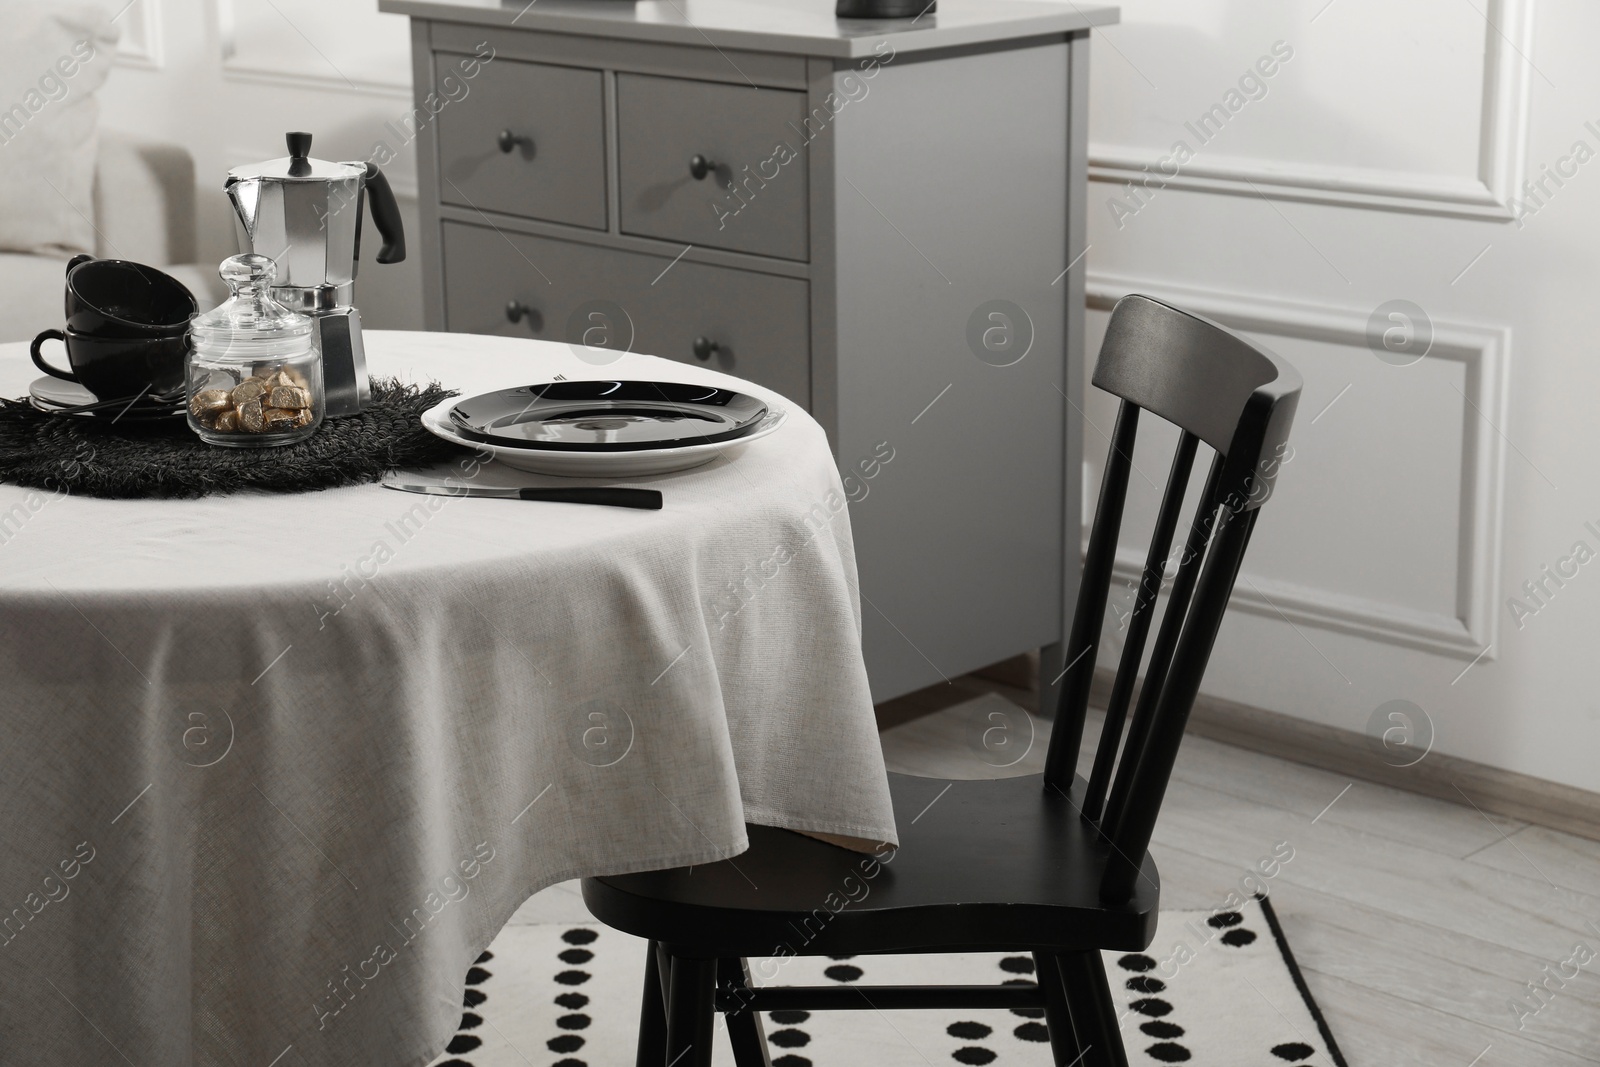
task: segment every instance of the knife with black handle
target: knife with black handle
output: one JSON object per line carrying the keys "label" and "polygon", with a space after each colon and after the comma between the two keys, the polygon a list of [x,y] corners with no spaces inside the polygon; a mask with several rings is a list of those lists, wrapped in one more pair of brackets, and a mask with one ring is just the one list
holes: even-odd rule
{"label": "knife with black handle", "polygon": [[400,491],[442,496],[495,498],[596,505],[660,511],[663,505],[662,493],[656,490],[583,486],[506,488],[475,486],[455,486],[439,484],[418,484],[386,481],[382,483],[384,487]]}

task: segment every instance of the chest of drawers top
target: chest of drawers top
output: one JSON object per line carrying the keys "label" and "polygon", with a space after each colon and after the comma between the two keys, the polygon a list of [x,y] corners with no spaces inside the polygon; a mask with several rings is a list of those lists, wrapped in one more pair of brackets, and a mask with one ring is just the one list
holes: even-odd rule
{"label": "chest of drawers top", "polygon": [[869,57],[887,40],[897,53],[978,45],[1021,38],[1077,32],[1118,21],[1118,8],[1112,5],[1041,0],[940,0],[936,11],[915,19],[881,20],[837,19],[832,0],[536,0],[379,0],[379,10],[427,20],[638,41],[847,59]]}

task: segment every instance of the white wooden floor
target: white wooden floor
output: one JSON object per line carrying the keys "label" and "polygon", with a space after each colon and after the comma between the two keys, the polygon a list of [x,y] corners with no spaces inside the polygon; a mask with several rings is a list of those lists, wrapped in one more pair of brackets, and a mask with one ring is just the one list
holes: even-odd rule
{"label": "white wooden floor", "polygon": [[[1600,844],[1444,803],[1192,737],[1185,742],[1152,847],[1163,878],[1164,908],[1215,908],[1282,842],[1293,848],[1294,856],[1267,885],[1304,973],[1352,1067],[1563,1067],[1600,1063]],[[885,758],[891,770],[940,777],[976,778],[1037,771],[1041,766],[1050,724],[1020,717],[1020,709],[994,692],[884,731]],[[530,899],[513,922],[580,921],[589,918],[572,882]],[[981,739],[1005,715],[1019,738],[1030,722],[1035,735],[1023,758],[1007,770]],[[1558,977],[1580,942],[1597,955],[1563,986]],[[1529,994],[1528,983],[1549,983],[1542,1010],[1519,1019],[1511,1003],[1540,1004]],[[1156,944],[1150,954],[1168,955],[1173,947]]]}

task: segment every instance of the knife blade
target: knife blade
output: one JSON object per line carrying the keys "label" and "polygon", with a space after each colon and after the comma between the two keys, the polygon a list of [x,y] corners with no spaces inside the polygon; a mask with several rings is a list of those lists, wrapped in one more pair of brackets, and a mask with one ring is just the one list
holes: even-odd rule
{"label": "knife blade", "polygon": [[474,497],[585,504],[651,510],[660,510],[664,504],[661,492],[654,490],[581,486],[552,488],[548,487],[509,488],[410,483],[383,481],[383,487],[395,490],[414,493],[455,497]]}

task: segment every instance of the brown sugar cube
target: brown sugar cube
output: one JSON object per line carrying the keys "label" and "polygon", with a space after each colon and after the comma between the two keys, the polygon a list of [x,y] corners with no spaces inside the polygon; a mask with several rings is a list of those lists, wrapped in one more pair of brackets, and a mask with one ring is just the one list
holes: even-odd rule
{"label": "brown sugar cube", "polygon": [[190,412],[198,419],[203,421],[207,416],[212,416],[230,407],[230,400],[229,395],[226,391],[218,389],[199,390],[190,400]]}
{"label": "brown sugar cube", "polygon": [[220,432],[238,432],[240,426],[238,413],[232,408],[216,415],[214,423],[207,427]]}
{"label": "brown sugar cube", "polygon": [[298,410],[272,407],[265,407],[263,413],[269,431],[281,431],[294,428],[299,413]]}
{"label": "brown sugar cube", "polygon": [[252,377],[245,379],[232,389],[230,396],[234,405],[239,406],[264,395],[268,390],[266,383],[260,378]]}
{"label": "brown sugar cube", "polygon": [[296,386],[290,385],[278,385],[271,389],[267,402],[272,408],[287,409],[302,409],[310,406],[310,399],[307,391]]}
{"label": "brown sugar cube", "polygon": [[296,419],[294,424],[295,428],[303,428],[310,425],[313,421],[313,412],[308,408],[303,408],[298,410]]}
{"label": "brown sugar cube", "polygon": [[253,433],[263,432],[267,427],[263,404],[258,395],[257,399],[251,399],[240,405],[237,410],[239,425],[243,430]]}

